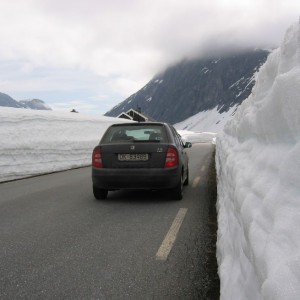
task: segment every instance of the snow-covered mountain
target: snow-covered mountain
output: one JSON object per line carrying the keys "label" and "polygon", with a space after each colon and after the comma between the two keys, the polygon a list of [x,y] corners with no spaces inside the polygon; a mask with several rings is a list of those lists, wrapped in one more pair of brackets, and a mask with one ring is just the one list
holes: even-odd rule
{"label": "snow-covered mountain", "polygon": [[52,110],[49,106],[45,104],[45,102],[39,99],[34,99],[22,100],[18,101],[14,99],[8,95],[3,93],[0,93],[0,106],[8,107],[21,108],[31,109],[38,110]]}
{"label": "snow-covered mountain", "polygon": [[237,104],[233,106],[227,111],[220,113],[217,107],[211,110],[205,111],[200,112],[183,121],[176,124],[173,126],[178,130],[185,130],[196,132],[212,132],[217,133],[222,132],[224,126],[228,121],[232,119],[239,105]]}
{"label": "snow-covered mountain", "polygon": [[169,68],[162,73],[157,75],[145,86],[140,90],[116,106],[104,115],[109,116],[117,116],[122,112],[139,107],[143,113],[158,121],[162,121],[169,122],[173,124],[183,121],[200,112],[215,111],[219,114],[228,112],[232,107],[240,104],[250,95],[254,82],[255,75],[262,64],[266,61],[269,51],[263,50],[257,50],[217,58],[203,59],[185,60]]}
{"label": "snow-covered mountain", "polygon": [[26,108],[28,108],[36,110],[52,110],[45,102],[39,99],[30,99],[26,100],[21,100],[18,102]]}

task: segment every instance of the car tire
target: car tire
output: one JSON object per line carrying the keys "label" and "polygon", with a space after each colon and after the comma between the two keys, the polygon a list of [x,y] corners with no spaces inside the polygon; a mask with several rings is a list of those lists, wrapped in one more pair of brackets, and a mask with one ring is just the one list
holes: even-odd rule
{"label": "car tire", "polygon": [[104,189],[100,189],[95,187],[94,185],[93,187],[93,191],[94,197],[98,200],[102,200],[107,199],[108,191],[109,190]]}
{"label": "car tire", "polygon": [[179,182],[171,191],[171,195],[172,199],[177,200],[182,200],[183,196],[183,180],[182,175]]}
{"label": "car tire", "polygon": [[187,176],[183,184],[185,186],[189,185],[189,168],[187,168]]}

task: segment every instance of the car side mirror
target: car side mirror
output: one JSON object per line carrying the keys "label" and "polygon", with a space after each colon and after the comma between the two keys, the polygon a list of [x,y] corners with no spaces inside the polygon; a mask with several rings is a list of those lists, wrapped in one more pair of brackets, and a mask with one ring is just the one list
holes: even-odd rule
{"label": "car side mirror", "polygon": [[184,147],[185,148],[191,148],[192,147],[192,143],[190,142],[185,142]]}

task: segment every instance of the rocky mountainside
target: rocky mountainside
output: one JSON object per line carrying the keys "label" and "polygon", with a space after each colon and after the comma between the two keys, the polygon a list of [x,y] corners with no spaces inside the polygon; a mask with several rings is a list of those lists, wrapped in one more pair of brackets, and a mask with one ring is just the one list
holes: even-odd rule
{"label": "rocky mountainside", "polygon": [[8,95],[3,93],[0,93],[0,106],[11,107],[19,108],[23,108],[23,105],[18,102]]}
{"label": "rocky mountainside", "polygon": [[170,67],[162,73],[154,77],[149,83],[136,93],[132,95],[105,114],[107,116],[117,116],[121,113],[130,109],[141,109],[141,112],[149,116],[158,121],[169,122],[173,124],[184,120],[200,112],[210,110],[217,108],[219,113],[226,112],[233,106],[240,103],[250,95],[254,82],[254,75],[265,61],[270,51],[262,50],[256,50],[248,52],[209,59],[203,59],[185,60],[175,65]]}
{"label": "rocky mountainside", "polygon": [[53,110],[47,105],[46,105],[44,101],[38,99],[34,99],[24,100],[18,101],[14,99],[8,95],[3,93],[0,93],[0,106],[11,107],[18,108],[22,108],[40,110]]}

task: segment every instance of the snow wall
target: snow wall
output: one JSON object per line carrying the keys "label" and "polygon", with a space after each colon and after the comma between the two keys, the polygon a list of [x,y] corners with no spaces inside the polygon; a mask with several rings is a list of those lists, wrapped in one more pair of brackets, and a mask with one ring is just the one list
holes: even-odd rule
{"label": "snow wall", "polygon": [[221,284],[221,299],[279,299],[300,299],[300,22],[287,30],[282,46],[271,53],[257,75],[256,83],[250,96],[239,108],[234,118],[225,125],[224,131],[217,139],[216,150],[216,161],[218,177],[218,199],[217,206],[219,227],[218,231],[217,254]]}
{"label": "snow wall", "polygon": [[73,113],[59,113],[51,111],[38,111],[14,108],[8,108],[0,107],[0,137],[1,141],[0,152],[0,182],[26,177],[34,175],[58,171],[90,165],[93,149],[98,143],[104,132],[111,124],[125,121],[124,119],[120,119],[105,117],[97,117],[85,116]]}

